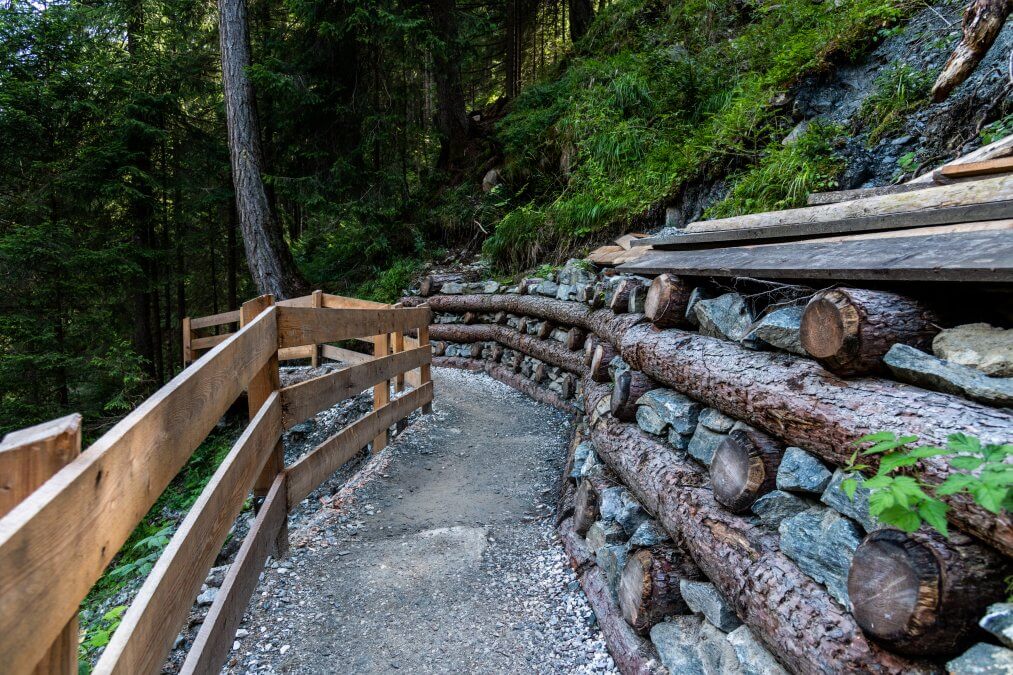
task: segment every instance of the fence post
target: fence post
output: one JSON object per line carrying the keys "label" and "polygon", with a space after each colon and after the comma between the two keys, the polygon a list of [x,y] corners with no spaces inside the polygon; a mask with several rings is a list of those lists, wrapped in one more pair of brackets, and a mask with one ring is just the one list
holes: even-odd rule
{"label": "fence post", "polygon": [[[397,353],[405,351],[405,341],[403,332],[396,332],[392,334],[393,342],[393,348],[392,353]],[[395,385],[395,392],[402,392],[405,387],[405,372],[403,371],[396,374]],[[397,310],[403,307],[402,303],[398,303],[393,306]],[[402,427],[399,423],[399,432]]]}
{"label": "fence post", "polygon": [[[5,515],[63,467],[81,453],[81,415],[73,414],[68,416],[10,433],[0,441],[0,517]],[[78,619],[76,611],[32,673],[36,675],[69,675],[78,671],[77,649],[78,641]]]}
{"label": "fence post", "polygon": [[184,368],[193,361],[193,354],[191,346],[192,337],[191,320],[190,316],[182,318],[182,359]]}
{"label": "fence post", "polygon": [[[274,354],[250,382],[247,389],[249,419],[253,419],[270,394],[280,388],[280,379],[277,349]],[[257,510],[270,490],[277,475],[284,471],[284,442],[279,439],[274,450],[268,458],[260,475],[255,483],[253,492]],[[274,297],[268,293],[243,303],[240,313],[240,328],[246,325],[258,315],[274,305]],[[288,551],[288,530],[286,521],[280,529],[274,544],[273,555],[277,558],[285,556]]]}
{"label": "fence post", "polygon": [[[418,337],[419,347],[425,347],[430,349],[429,336],[429,319],[428,317],[418,329]],[[431,381],[431,361],[428,361],[420,367],[420,387]],[[425,404],[422,408],[423,415],[432,413],[432,402]]]}
{"label": "fence post", "polygon": [[[386,380],[374,386],[373,395],[374,403],[373,407],[374,411],[390,403],[390,381]],[[373,337],[374,348],[373,353],[374,358],[386,357],[390,352],[390,334],[385,333]],[[385,429],[373,439],[372,448],[373,453],[378,452],[386,447],[388,440],[389,429]]]}
{"label": "fence post", "polygon": [[[315,308],[323,308],[323,294],[322,290],[315,290],[312,294],[312,306]],[[314,344],[311,359],[311,366],[315,368],[319,366],[320,358],[320,345]]]}

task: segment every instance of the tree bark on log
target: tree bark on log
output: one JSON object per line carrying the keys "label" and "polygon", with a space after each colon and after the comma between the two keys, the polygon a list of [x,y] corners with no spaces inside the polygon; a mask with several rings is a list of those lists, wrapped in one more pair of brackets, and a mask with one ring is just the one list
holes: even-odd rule
{"label": "tree bark on log", "polygon": [[624,422],[634,422],[636,417],[637,402],[644,393],[659,387],[656,383],[638,371],[630,370],[625,370],[617,374],[611,396],[610,409],[613,416]]}
{"label": "tree bark on log", "polygon": [[[673,329],[661,331],[649,325],[636,325],[624,332],[621,354],[628,363],[656,381],[735,418],[750,420],[751,424],[793,446],[802,447],[839,467],[847,464],[853,451],[852,442],[863,435],[886,430],[917,435],[920,443],[943,445],[950,434],[961,432],[979,436],[983,442],[1008,442],[1013,428],[1013,412],[989,407],[950,395],[924,390],[878,378],[838,379],[811,361],[786,354],[750,351],[726,341]],[[952,523],[1013,557],[1013,523],[1008,512],[995,516],[964,495],[947,496]],[[936,485],[952,472],[944,458],[922,459],[922,479]]]}
{"label": "tree bark on log", "polygon": [[520,376],[507,367],[485,361],[454,357],[433,357],[432,366],[456,368],[476,372],[484,372],[493,378],[525,394],[536,401],[550,405],[569,414],[574,414],[578,411],[572,402],[563,399],[556,393],[539,386],[527,379]]}
{"label": "tree bark on log", "polygon": [[638,634],[645,634],[654,625],[669,615],[691,613],[682,597],[679,585],[680,579],[700,580],[703,574],[689,556],[667,543],[642,549],[631,554],[623,570],[619,585],[619,604],[624,619]]}
{"label": "tree bark on log", "polygon": [[807,304],[801,322],[800,336],[803,347],[828,370],[840,376],[852,376],[884,371],[882,358],[894,343],[902,343],[924,351],[930,349],[932,338],[939,332],[936,316],[920,303],[897,294],[863,289],[839,288],[819,293]]}
{"label": "tree bark on log", "polygon": [[989,604],[1002,601],[1005,596],[1005,579],[1012,569],[1009,560],[960,533],[952,533],[948,540],[925,532],[905,533],[898,530],[876,530],[864,538],[855,553],[849,573],[848,590],[856,621],[866,633],[900,653],[914,655],[953,655],[965,647],[980,634],[977,623]]}
{"label": "tree bark on log", "polygon": [[955,50],[944,65],[933,86],[931,94],[934,102],[942,102],[958,86],[966,80],[986,54],[1000,33],[1007,18],[1013,9],[1013,0],[972,0],[965,10],[963,18],[963,35]]}
{"label": "tree bark on log", "polygon": [[590,552],[573,530],[571,521],[564,520],[558,531],[581,586],[596,616],[610,653],[622,675],[667,675],[668,671],[660,662],[656,650],[650,641],[637,635],[625,621],[613,600],[602,572],[593,565]]}
{"label": "tree bark on log", "polygon": [[747,512],[757,499],[775,489],[777,472],[784,450],[778,441],[757,430],[749,428],[734,428],[718,447],[710,465],[710,474],[715,500],[734,513]]}
{"label": "tree bark on log", "polygon": [[653,324],[659,327],[681,327],[689,325],[685,315],[693,288],[678,276],[667,274],[661,274],[653,279],[647,292],[644,313]]}
{"label": "tree bark on log", "polygon": [[[779,661],[796,673],[880,673],[939,672],[932,664],[910,660],[886,651],[866,638],[852,616],[829,595],[824,587],[811,579],[777,549],[777,536],[739,516],[729,513],[717,504],[710,489],[698,487],[704,482],[703,473],[671,451],[668,446],[636,428],[603,415],[592,427],[592,438],[599,455],[676,540],[683,543],[693,559],[735,611]],[[606,387],[584,382],[588,408],[608,394]]]}
{"label": "tree bark on log", "polygon": [[568,350],[560,343],[523,334],[504,326],[485,324],[468,325],[454,324],[433,324],[430,328],[430,339],[443,340],[460,343],[468,343],[486,341],[495,341],[505,346],[522,352],[532,357],[581,375],[585,370],[579,353]]}
{"label": "tree bark on log", "polygon": [[626,313],[629,311],[630,298],[632,293],[637,289],[644,285],[643,279],[635,278],[626,278],[619,282],[614,290],[609,302],[608,308],[617,314]]}

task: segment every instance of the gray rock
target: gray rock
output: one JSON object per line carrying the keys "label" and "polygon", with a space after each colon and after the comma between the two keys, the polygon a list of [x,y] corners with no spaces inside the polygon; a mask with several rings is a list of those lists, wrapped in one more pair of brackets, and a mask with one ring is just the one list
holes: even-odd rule
{"label": "gray rock", "polygon": [[623,544],[626,540],[627,535],[621,525],[612,520],[598,520],[590,526],[585,537],[587,544],[591,550],[597,550],[607,545],[612,545]]}
{"label": "gray rock", "polygon": [[702,621],[698,616],[672,616],[650,628],[651,640],[656,648],[663,665],[667,667],[670,673],[681,675],[706,675],[697,650]]}
{"label": "gray rock", "polygon": [[715,409],[711,408],[707,408],[700,413],[698,421],[702,425],[713,431],[721,433],[728,433],[736,422],[734,418],[730,417]]}
{"label": "gray rock", "polygon": [[785,146],[791,145],[797,142],[801,136],[805,134],[809,127],[810,123],[808,120],[802,120],[782,139],[781,143]]}
{"label": "gray rock", "polygon": [[847,577],[854,553],[863,536],[857,524],[833,510],[819,506],[814,507],[782,521],[779,528],[781,551],[799,565],[800,569],[818,582],[825,585],[829,593],[846,608],[850,608],[847,591]]}
{"label": "gray rock", "polygon": [[594,453],[593,445],[587,442],[581,442],[574,450],[573,461],[571,471],[569,475],[572,478],[579,478],[583,475],[581,471],[589,455]]}
{"label": "gray rock", "polygon": [[618,586],[622,571],[627,561],[629,549],[625,544],[603,546],[596,550],[595,557],[598,566],[605,576],[613,600],[618,601]]}
{"label": "gray rock", "polygon": [[682,216],[681,210],[677,207],[673,206],[666,207],[665,218],[665,222],[664,224],[665,228],[680,228],[685,226]]}
{"label": "gray rock", "polygon": [[808,355],[802,346],[800,339],[800,325],[804,307],[800,306],[792,306],[778,309],[767,314],[754,324],[750,334],[776,348],[804,356]]}
{"label": "gray rock", "polygon": [[667,532],[655,519],[649,519],[640,525],[630,538],[629,541],[630,548],[635,548],[648,547],[667,542],[670,538]]}
{"label": "gray rock", "polygon": [[899,380],[925,388],[963,396],[995,406],[1013,406],[1013,378],[990,377],[973,368],[950,362],[925,353],[910,346],[898,343],[893,345],[882,360]]}
{"label": "gray rock", "polygon": [[593,272],[589,268],[588,262],[584,259],[570,258],[558,272],[558,280],[560,284],[574,285],[581,284],[593,284],[596,278]]}
{"label": "gray rock", "polygon": [[604,490],[601,494],[600,505],[600,515],[603,520],[613,520],[622,526],[628,535],[632,535],[641,524],[648,520],[649,516],[630,491],[618,485]]}
{"label": "gray rock", "polygon": [[716,294],[712,289],[706,286],[698,286],[692,290],[689,299],[687,303],[686,316],[687,321],[696,327],[700,325],[696,315],[696,306],[701,301],[714,298]]}
{"label": "gray rock", "polygon": [[742,296],[737,293],[727,293],[717,298],[699,301],[694,308],[699,325],[699,330],[702,335],[721,338],[736,342],[740,342],[749,333],[753,320],[751,313]]}
{"label": "gray rock", "polygon": [[1008,675],[1013,672],[1013,650],[985,643],[978,643],[960,656],[946,663],[947,672],[951,675]]}
{"label": "gray rock", "polygon": [[763,646],[748,627],[744,625],[727,634],[727,638],[737,655],[742,675],[788,675],[776,660]]}
{"label": "gray rock", "polygon": [[630,370],[629,366],[621,357],[617,355],[610,362],[608,366],[608,370],[610,377],[613,382],[615,381],[619,373]]}
{"label": "gray rock", "polygon": [[741,622],[712,583],[680,579],[680,591],[684,600],[692,611],[703,614],[706,619],[715,626],[726,632],[733,630],[739,626]]}
{"label": "gray rock", "polygon": [[459,294],[463,294],[464,290],[464,284],[457,282],[445,282],[440,289],[440,293],[445,295],[449,294],[454,295]]}
{"label": "gray rock", "polygon": [[218,588],[210,587],[198,595],[196,601],[199,606],[207,606],[213,603],[219,591]]}
{"label": "gray rock", "polygon": [[605,472],[605,466],[598,457],[595,452],[589,452],[580,470],[580,477],[600,475]]}
{"label": "gray rock", "polygon": [[[663,423],[665,427],[669,427],[679,435],[690,437],[697,426],[698,418],[703,405],[688,397],[668,389],[659,388],[646,392],[637,402],[638,408],[649,407]],[[660,435],[661,432],[652,432]]]}
{"label": "gray rock", "polygon": [[205,581],[206,585],[210,587],[216,587],[220,588],[223,583],[229,568],[229,565],[223,565],[211,568]]}
{"label": "gray rock", "polygon": [[[869,490],[862,486],[863,480],[862,476],[858,474],[849,474],[837,468],[833,474],[830,482],[821,497],[820,501],[841,513],[859,522],[866,531],[870,532],[881,527],[880,522],[869,513]],[[849,477],[855,478],[859,485],[852,500],[841,488],[842,482]]]}
{"label": "gray rock", "polygon": [[933,340],[933,351],[936,356],[954,363],[974,368],[990,376],[999,377],[1013,377],[1013,329],[1005,329],[994,327],[986,323],[973,323],[959,326],[941,331]]}
{"label": "gray rock", "polygon": [[711,461],[717,448],[726,437],[726,434],[717,433],[702,425],[698,425],[686,449],[689,454],[705,465],[709,467]]}
{"label": "gray rock", "polygon": [[699,640],[697,650],[705,673],[709,675],[736,675],[741,673],[737,656],[735,650],[728,640],[726,633],[708,622],[704,622],[700,627]]}
{"label": "gray rock", "polygon": [[499,292],[501,286],[496,280],[487,280],[485,281],[467,283],[463,285],[463,293],[470,294],[493,294]]}
{"label": "gray rock", "polygon": [[654,435],[664,435],[668,425],[658,414],[654,409],[648,406],[638,406],[636,414],[636,420],[641,429]]}
{"label": "gray rock", "polygon": [[755,500],[751,508],[753,513],[758,516],[762,524],[775,530],[783,520],[806,510],[812,506],[809,502],[790,493],[779,490],[775,490]]}
{"label": "gray rock", "polygon": [[558,284],[550,280],[543,280],[536,288],[536,293],[543,296],[550,297],[555,297],[558,290]]}
{"label": "gray rock", "polygon": [[819,494],[825,490],[831,479],[832,474],[817,457],[798,447],[788,447],[785,451],[778,469],[776,483],[778,490],[794,491]]}
{"label": "gray rock", "polygon": [[574,294],[574,286],[567,284],[563,284],[561,283],[558,287],[555,296],[557,299],[564,300],[570,300]]}
{"label": "gray rock", "polygon": [[996,603],[989,606],[985,616],[978,624],[993,635],[1008,648],[1013,648],[1013,603]]}

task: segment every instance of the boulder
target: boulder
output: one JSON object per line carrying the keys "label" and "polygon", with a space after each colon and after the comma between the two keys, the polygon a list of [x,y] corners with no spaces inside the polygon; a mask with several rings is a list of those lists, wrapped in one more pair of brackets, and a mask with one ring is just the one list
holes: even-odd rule
{"label": "boulder", "polygon": [[636,414],[636,418],[638,425],[644,431],[654,435],[664,435],[668,425],[658,414],[654,409],[648,406],[638,406]]}
{"label": "boulder", "polygon": [[615,545],[607,545],[596,549],[595,558],[598,566],[605,576],[613,601],[618,602],[618,587],[620,578],[628,557],[629,549],[627,544],[617,544]]}
{"label": "boulder", "polygon": [[737,421],[733,418],[728,416],[713,408],[707,408],[700,412],[698,420],[700,424],[713,431],[720,433],[728,433]]}
{"label": "boulder", "polygon": [[753,322],[753,317],[742,296],[737,293],[727,293],[713,299],[701,300],[695,304],[694,309],[699,325],[700,334],[726,339],[736,342],[742,341],[747,335]]}
{"label": "boulder", "polygon": [[782,521],[810,508],[813,504],[790,493],[779,490],[775,490],[758,498],[751,507],[752,512],[758,516],[763,525],[776,530]]}
{"label": "boulder", "polygon": [[994,327],[986,323],[974,323],[943,330],[933,339],[933,352],[938,357],[957,364],[972,367],[990,376],[999,377],[1013,377],[1013,329],[1005,329]]}
{"label": "boulder", "polygon": [[[659,388],[649,391],[641,396],[637,402],[639,415],[639,408],[650,408],[663,424],[663,428],[670,428],[676,433],[682,436],[691,437],[697,425],[698,418],[703,405],[688,397],[668,389]],[[662,432],[652,432],[658,435]]]}
{"label": "boulder", "polygon": [[800,569],[818,582],[825,585],[829,593],[846,608],[850,607],[847,590],[848,573],[854,553],[862,538],[862,533],[855,523],[829,508],[815,506],[780,522],[780,551],[797,563]]}
{"label": "boulder", "polygon": [[558,272],[558,280],[560,284],[575,285],[581,284],[586,285],[595,283],[596,277],[590,269],[589,263],[582,259],[570,258]]}
{"label": "boulder", "polygon": [[482,281],[463,284],[462,292],[466,294],[493,294],[499,292],[501,285],[496,280],[485,280],[487,281]]}
{"label": "boulder", "polygon": [[947,672],[953,675],[1009,675],[1013,670],[1013,650],[985,643],[978,643],[960,656],[946,663]]}
{"label": "boulder", "polygon": [[588,547],[592,550],[597,550],[607,545],[622,545],[626,540],[626,534],[621,525],[611,520],[598,520],[590,526],[585,537]]}
{"label": "boulder", "polygon": [[1009,648],[1013,648],[1013,603],[996,603],[988,607],[986,614],[980,621],[980,626],[992,634],[1004,645]]}
{"label": "boulder", "polygon": [[778,469],[776,483],[778,490],[819,494],[823,492],[830,482],[832,474],[820,460],[815,456],[798,447],[787,447]]}
{"label": "boulder", "polygon": [[648,519],[640,525],[629,539],[629,544],[631,548],[637,548],[648,547],[667,542],[670,538],[667,532],[655,519]]}
{"label": "boulder", "polygon": [[736,675],[741,672],[736,652],[727,638],[727,634],[707,621],[700,626],[699,641],[697,649],[704,671],[710,675]]}
{"label": "boulder", "polygon": [[581,471],[589,455],[594,453],[594,449],[591,443],[586,442],[582,442],[574,449],[572,466],[569,477],[577,479],[583,475]]}
{"label": "boulder", "polygon": [[973,368],[941,359],[904,344],[893,345],[882,359],[897,379],[924,388],[962,396],[995,406],[1013,406],[1013,377],[990,377]]}
{"label": "boulder", "polygon": [[688,616],[672,616],[653,626],[650,631],[650,638],[658,652],[661,661],[670,673],[682,675],[706,675],[697,650],[702,622],[700,617],[690,615]]}
{"label": "boulder", "polygon": [[548,297],[555,297],[558,290],[558,284],[550,280],[543,280],[536,288],[535,292],[540,295]]}
{"label": "boulder", "polygon": [[555,295],[556,299],[563,300],[571,300],[574,293],[574,286],[567,284],[559,284]]}
{"label": "boulder", "polygon": [[483,178],[482,183],[482,190],[487,193],[491,191],[496,187],[501,184],[502,181],[500,173],[497,169],[493,168],[488,171]]}
{"label": "boulder", "polygon": [[[863,477],[859,474],[849,474],[838,468],[833,474],[829,483],[821,496],[820,501],[842,514],[859,522],[868,533],[882,526],[869,512],[869,490],[862,487]],[[852,500],[841,488],[842,482],[848,478],[855,478],[858,483],[858,487]]]}
{"label": "boulder", "polygon": [[598,457],[596,453],[592,451],[587,456],[580,470],[579,476],[582,477],[604,474],[606,468],[603,462]]}
{"label": "boulder", "polygon": [[727,634],[727,638],[736,653],[742,675],[788,675],[776,660],[763,646],[748,627],[744,625]]}
{"label": "boulder", "polygon": [[463,283],[451,281],[452,282],[445,282],[440,289],[440,293],[446,295],[454,295],[463,294],[464,290],[464,285]]}
{"label": "boulder", "polygon": [[809,356],[800,343],[800,330],[801,318],[804,311],[804,306],[791,306],[780,308],[767,314],[753,325],[750,335],[773,347],[799,355]]}
{"label": "boulder", "polygon": [[739,626],[741,622],[726,601],[711,583],[707,582],[680,579],[680,591],[683,599],[692,611],[702,614],[713,625],[725,632],[733,630]]}
{"label": "boulder", "polygon": [[702,425],[698,425],[690,441],[687,445],[686,449],[690,455],[705,465],[709,467],[717,448],[726,437],[726,434],[718,433],[710,430]]}
{"label": "boulder", "polygon": [[696,307],[699,302],[716,297],[716,293],[708,286],[698,286],[692,290],[689,298],[687,302],[686,317],[687,321],[691,324],[699,327],[700,324],[696,314]]}
{"label": "boulder", "polygon": [[602,491],[600,499],[600,515],[603,520],[612,520],[619,524],[625,530],[627,535],[632,535],[641,524],[648,520],[649,516],[630,491],[620,486],[613,486]]}

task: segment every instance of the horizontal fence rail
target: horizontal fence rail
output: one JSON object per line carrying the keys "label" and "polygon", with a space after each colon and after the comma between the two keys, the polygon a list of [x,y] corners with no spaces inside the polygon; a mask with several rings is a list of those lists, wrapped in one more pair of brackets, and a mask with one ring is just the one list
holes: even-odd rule
{"label": "horizontal fence rail", "polygon": [[[389,429],[420,407],[428,413],[433,398],[428,307],[406,309],[319,293],[275,303],[268,295],[249,301],[241,310],[185,320],[184,338],[199,329],[237,323],[237,332],[187,340],[189,350],[211,349],[80,454],[80,418],[66,418],[11,434],[0,443],[0,484],[20,486],[3,494],[0,522],[0,659],[4,672],[76,672],[76,618],[79,605],[141,520],[230,406],[246,390],[251,420],[185,517],[133,600],[95,668],[98,673],[158,673],[250,491],[261,500],[257,515],[186,658],[182,672],[218,672],[268,556],[287,550],[287,512],[371,442],[374,452],[385,446]],[[287,466],[283,463],[283,431],[372,386],[375,408]],[[277,362],[286,358],[318,358],[318,354],[348,364],[327,374],[282,389]],[[370,355],[325,343],[359,338],[374,345]],[[402,391],[407,383],[414,388],[392,401],[389,390]]]}

